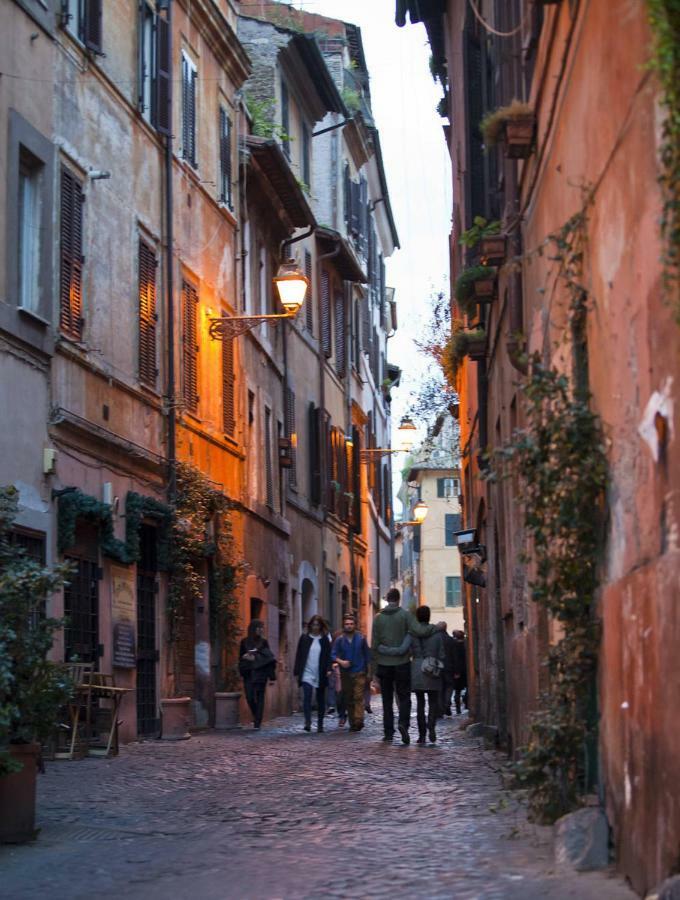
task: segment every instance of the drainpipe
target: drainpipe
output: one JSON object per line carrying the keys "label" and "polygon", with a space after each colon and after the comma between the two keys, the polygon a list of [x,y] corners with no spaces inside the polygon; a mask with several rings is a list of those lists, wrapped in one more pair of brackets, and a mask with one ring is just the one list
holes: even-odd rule
{"label": "drainpipe", "polygon": [[[525,375],[528,370],[527,362],[523,358],[525,351],[523,336],[524,329],[522,279],[520,271],[516,271],[514,266],[509,278],[509,335],[507,341],[507,350],[509,359],[512,365],[516,370]],[[508,237],[508,253],[510,258],[519,259],[522,250],[521,225],[518,217]],[[518,188],[516,164],[513,162],[506,166],[507,194],[516,210],[517,207],[517,192]]]}
{"label": "drainpipe", "polygon": [[[169,129],[165,142],[166,216],[166,276],[167,288],[166,299],[167,321],[167,379],[166,392],[168,408],[168,426],[167,445],[168,467],[168,499],[170,506],[174,505],[176,498],[176,409],[175,386],[175,346],[173,255],[173,164],[172,139],[172,79],[168,80],[168,115]],[[169,50],[169,58],[172,59],[172,0],[169,0],[167,10]]]}

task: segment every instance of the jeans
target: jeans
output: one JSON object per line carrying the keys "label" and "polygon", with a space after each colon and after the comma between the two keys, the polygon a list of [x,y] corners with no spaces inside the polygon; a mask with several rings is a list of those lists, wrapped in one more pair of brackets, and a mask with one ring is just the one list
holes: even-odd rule
{"label": "jeans", "polygon": [[363,727],[364,713],[364,694],[366,679],[366,675],[364,672],[356,673],[350,673],[344,670],[341,673],[342,690],[344,701],[346,705],[351,728],[359,729]]}
{"label": "jeans", "polygon": [[443,686],[441,694],[441,707],[439,711],[439,717],[441,717],[445,714],[450,715],[451,706],[453,691],[454,690],[453,683],[448,683]]}
{"label": "jeans", "polygon": [[384,730],[385,736],[390,737],[394,736],[394,718],[393,701],[395,689],[399,708],[398,725],[408,730],[410,722],[411,708],[411,667],[409,662],[396,666],[378,665],[376,674],[380,682],[383,710]]}
{"label": "jeans", "polygon": [[253,716],[253,720],[255,727],[260,727],[263,717],[265,701],[266,682],[256,683],[248,680],[244,682],[244,688],[247,702]]}
{"label": "jeans", "polygon": [[[440,691],[423,691],[417,690],[415,692],[417,704],[417,719],[419,738],[425,738],[427,728],[434,730],[436,721],[439,704]],[[428,700],[427,722],[425,712],[425,701],[426,695]]]}
{"label": "jeans", "polygon": [[316,689],[310,684],[306,682],[302,682],[303,698],[303,709],[305,724],[310,726],[312,715],[312,704],[314,691],[316,691],[318,725],[322,725],[325,712],[325,687],[317,687]]}

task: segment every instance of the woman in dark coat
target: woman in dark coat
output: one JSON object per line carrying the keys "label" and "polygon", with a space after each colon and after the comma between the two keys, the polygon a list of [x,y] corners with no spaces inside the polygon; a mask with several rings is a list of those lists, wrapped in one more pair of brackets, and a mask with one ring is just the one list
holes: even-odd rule
{"label": "woman in dark coat", "polygon": [[264,636],[264,623],[259,620],[252,620],[249,625],[246,638],[240,642],[239,657],[239,671],[243,679],[245,696],[253,716],[254,729],[260,729],[264,710],[266,688],[268,681],[276,681],[276,660]]}
{"label": "woman in dark coat", "polygon": [[328,675],[331,663],[330,659],[331,643],[324,620],[316,614],[310,618],[306,632],[299,638],[294,667],[294,673],[303,691],[304,731],[311,731],[311,721],[313,693],[316,689],[317,709],[318,713],[317,730],[323,732],[323,722],[325,710],[325,693],[328,682]]}

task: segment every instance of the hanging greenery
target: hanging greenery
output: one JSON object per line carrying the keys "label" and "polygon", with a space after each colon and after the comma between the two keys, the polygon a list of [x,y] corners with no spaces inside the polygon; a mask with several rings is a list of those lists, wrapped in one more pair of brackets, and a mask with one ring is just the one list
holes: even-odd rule
{"label": "hanging greenery", "polygon": [[531,597],[561,626],[562,638],[550,648],[547,660],[548,688],[540,697],[538,710],[531,719],[529,743],[521,749],[514,770],[516,785],[527,789],[531,815],[538,822],[549,823],[577,806],[594,774],[589,768],[597,727],[594,699],[600,627],[595,616],[598,569],[604,531],[607,466],[601,422],[591,410],[587,382],[585,322],[589,297],[584,285],[583,270],[587,223],[585,211],[581,211],[550,237],[551,255],[568,296],[568,335],[572,348],[571,375],[544,365],[538,353],[531,358],[529,378],[522,388],[526,426],[515,432],[511,443],[500,450],[490,478],[514,474],[520,477],[525,531],[530,550],[524,561],[532,566]]}
{"label": "hanging greenery", "polygon": [[59,552],[63,553],[76,542],[76,523],[80,519],[98,527],[102,554],[126,565],[139,561],[140,554],[139,530],[144,517],[158,519],[161,525],[159,536],[159,562],[161,570],[168,567],[168,544],[170,520],[170,507],[155,499],[129,491],[126,498],[126,541],[115,538],[112,506],[74,489],[60,494],[58,504],[57,542]]}
{"label": "hanging greenery", "polygon": [[659,179],[663,196],[663,209],[661,221],[661,234],[664,247],[662,260],[664,268],[663,278],[665,292],[668,298],[674,300],[676,318],[680,324],[680,220],[680,0],[648,0],[648,16],[654,39],[654,43],[650,66],[657,74],[661,87],[661,102],[665,110],[660,156],[662,171]]}
{"label": "hanging greenery", "polygon": [[233,665],[232,652],[238,637],[238,603],[237,592],[244,570],[244,563],[236,558],[230,515],[233,508],[233,502],[212,484],[197,468],[180,462],[177,467],[177,482],[176,501],[171,527],[169,571],[170,575],[167,608],[170,642],[175,641],[181,631],[185,615],[204,600],[205,574],[205,560],[209,559],[209,592],[212,636],[221,657],[222,677],[225,683],[231,681],[229,667]]}

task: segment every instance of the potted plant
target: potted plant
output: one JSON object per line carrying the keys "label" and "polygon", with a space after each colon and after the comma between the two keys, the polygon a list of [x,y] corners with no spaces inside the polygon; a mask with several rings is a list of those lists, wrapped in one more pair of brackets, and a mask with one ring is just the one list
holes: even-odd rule
{"label": "potted plant", "polygon": [[461,310],[468,315],[474,315],[477,303],[490,301],[494,298],[496,281],[496,268],[485,266],[475,266],[464,270],[458,278],[455,287],[455,298]]}
{"label": "potted plant", "polygon": [[500,265],[506,258],[506,236],[500,233],[501,225],[500,220],[487,221],[483,216],[475,216],[471,227],[463,232],[459,239],[459,244],[469,249],[479,247],[478,254],[481,264],[488,266]]}
{"label": "potted plant", "polygon": [[239,708],[241,693],[237,665],[232,665],[227,668],[224,678],[224,690],[215,693],[215,730],[228,730],[240,728],[239,713]]}
{"label": "potted plant", "polygon": [[44,616],[44,599],[63,585],[70,571],[68,564],[48,569],[26,555],[24,551],[11,543],[11,530],[18,510],[18,491],[12,487],[0,488],[0,843],[17,843],[35,838],[35,809],[37,762],[41,743],[51,736],[56,726],[60,707],[67,702],[72,686],[64,668],[48,661],[46,657],[53,644],[54,634],[62,625],[61,621]]}
{"label": "potted plant", "polygon": [[486,340],[485,331],[481,328],[466,330],[463,321],[455,318],[452,322],[452,329],[442,356],[443,367],[448,384],[454,385],[458,371],[462,362],[466,356],[476,360],[482,358],[485,352]]}
{"label": "potted plant", "polygon": [[466,354],[474,361],[479,361],[484,358],[486,351],[486,334],[484,329],[478,328],[473,330],[466,332]]}
{"label": "potted plant", "polygon": [[486,115],[480,125],[484,142],[487,147],[492,147],[503,142],[506,156],[513,159],[521,159],[528,158],[532,152],[534,141],[536,118],[532,109],[528,104],[515,99],[507,106],[501,107]]}

